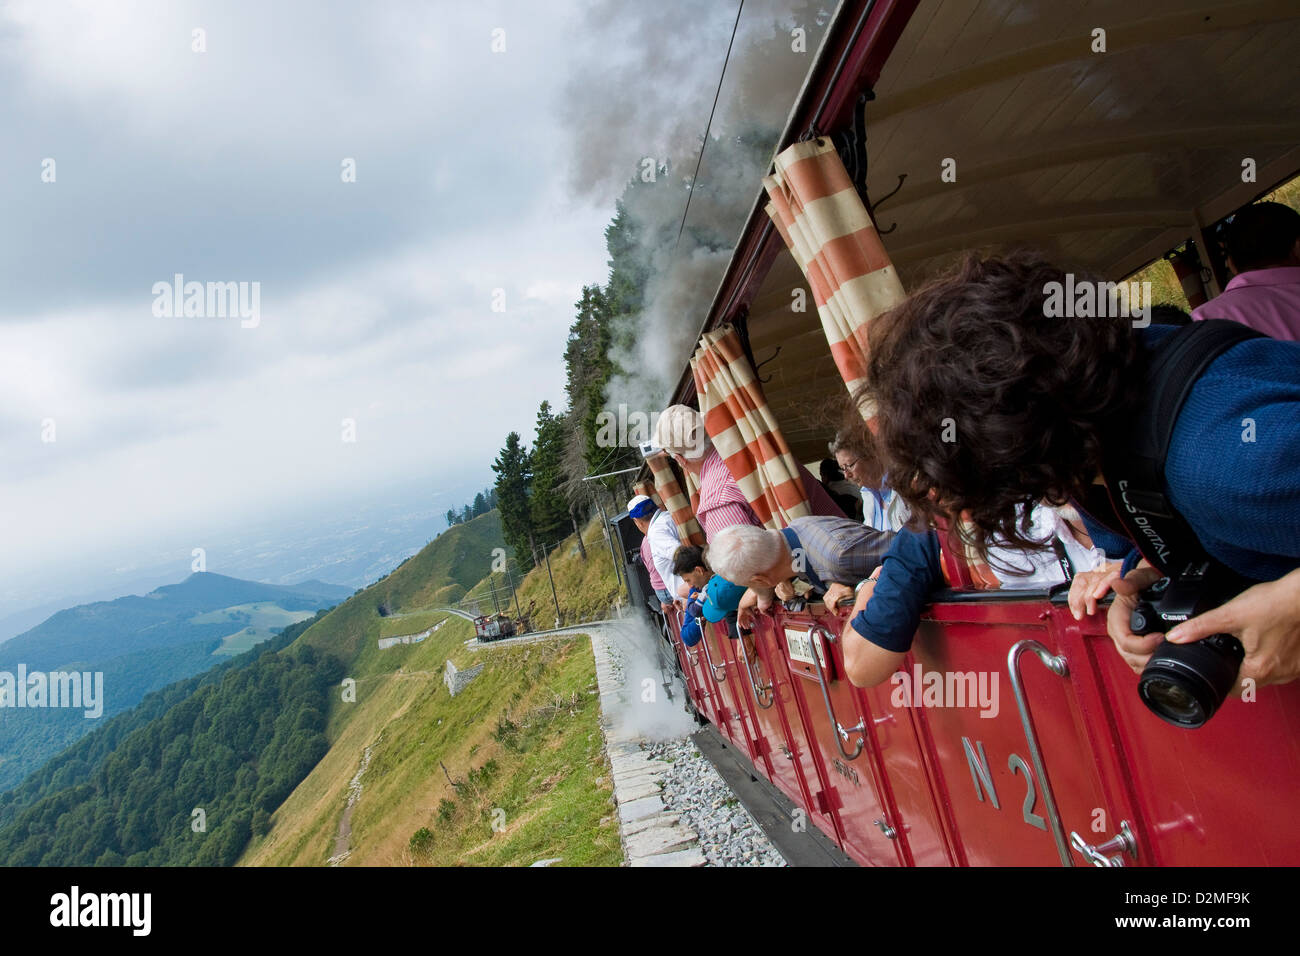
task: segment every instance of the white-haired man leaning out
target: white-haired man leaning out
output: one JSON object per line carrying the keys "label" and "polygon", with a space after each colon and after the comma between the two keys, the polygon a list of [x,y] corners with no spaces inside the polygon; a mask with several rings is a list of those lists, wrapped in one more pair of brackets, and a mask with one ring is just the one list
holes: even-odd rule
{"label": "white-haired man leaning out", "polygon": [[842,600],[853,597],[856,586],[876,571],[894,538],[894,533],[871,528],[848,518],[813,516],[792,519],[787,529],[773,530],[738,524],[721,530],[710,544],[709,561],[715,572],[725,579],[750,588],[739,604],[739,624],[749,627],[754,609],[767,610],[778,587],[802,580],[832,608]]}

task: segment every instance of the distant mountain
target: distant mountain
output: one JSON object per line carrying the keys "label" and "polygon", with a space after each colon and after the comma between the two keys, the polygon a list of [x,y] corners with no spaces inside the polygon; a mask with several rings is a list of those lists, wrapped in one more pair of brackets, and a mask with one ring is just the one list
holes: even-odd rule
{"label": "distant mountain", "polygon": [[24,662],[29,670],[48,670],[87,662],[102,661],[130,652],[223,637],[236,629],[220,622],[192,623],[190,619],[206,612],[262,602],[274,604],[288,611],[314,611],[340,602],[353,594],[348,588],[312,581],[290,586],[268,585],[206,572],[194,574],[179,584],[162,586],[143,596],[130,595],[111,601],[97,602],[60,611],[37,626],[0,645],[0,670]]}
{"label": "distant mountain", "polygon": [[[386,624],[422,626],[420,616],[385,618],[378,611],[382,605],[397,615],[423,614],[486,577],[504,540],[496,510],[450,529],[376,583],[314,620],[293,624],[269,642],[206,673],[150,694],[131,712],[97,724],[89,733],[0,797],[0,863],[11,865],[233,865],[252,836],[262,836],[271,825],[270,816],[330,748],[326,718],[339,703],[338,683],[345,674],[359,679],[396,669],[403,653],[379,652],[376,642]],[[247,606],[260,598],[220,582],[190,580],[124,604],[127,614],[144,614],[140,601],[186,604],[215,587],[207,602],[231,600]],[[190,826],[194,807],[205,808],[209,832],[197,838]],[[448,649],[433,640],[413,647],[427,654]],[[447,637],[458,646],[464,635],[451,626]]]}
{"label": "distant mountain", "polygon": [[87,716],[85,708],[0,706],[0,790],[7,789],[110,716],[136,705],[146,693],[214,666],[226,655],[249,648],[291,623],[350,597],[350,589],[314,581],[291,586],[260,584],[212,573],[195,573],[181,583],[161,587],[143,596],[133,595],[63,610],[0,646],[0,690],[26,694],[20,683],[23,674],[73,671],[103,675],[95,681],[98,716]]}

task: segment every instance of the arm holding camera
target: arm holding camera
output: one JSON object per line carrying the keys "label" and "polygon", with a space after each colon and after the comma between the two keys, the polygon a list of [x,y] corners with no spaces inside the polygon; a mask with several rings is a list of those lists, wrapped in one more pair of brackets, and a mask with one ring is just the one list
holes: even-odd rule
{"label": "arm holding camera", "polygon": [[[1163,577],[1162,572],[1144,563],[1121,578],[1116,576],[1105,582],[1116,594],[1107,614],[1107,630],[1117,650],[1129,666],[1137,673],[1141,673],[1151,655],[1162,641],[1164,635],[1157,633],[1142,635],[1134,634],[1130,623],[1132,612],[1138,603],[1140,593]],[[1072,586],[1071,596],[1072,610],[1074,594]]]}
{"label": "arm holding camera", "polygon": [[1216,633],[1230,633],[1240,640],[1246,652],[1238,679],[1252,678],[1257,686],[1290,682],[1300,676],[1300,568],[1277,580],[1254,585],[1223,605],[1190,619],[1170,630],[1167,638],[1173,643],[1184,644],[1199,640]]}
{"label": "arm holding camera", "polygon": [[1121,561],[1109,561],[1092,571],[1080,571],[1072,577],[1068,598],[1068,605],[1075,620],[1079,620],[1096,612],[1098,603],[1112,589],[1114,582],[1121,577]]}
{"label": "arm holding camera", "polygon": [[[1173,644],[1188,644],[1216,634],[1227,633],[1239,639],[1246,654],[1239,673],[1239,681],[1250,678],[1259,686],[1288,682],[1300,676],[1300,568],[1275,581],[1254,585],[1220,606],[1193,617],[1169,630],[1166,638]],[[1138,635],[1133,633],[1130,618],[1140,592],[1160,579],[1160,572],[1150,567],[1140,567],[1113,583],[1116,596],[1107,616],[1108,631],[1120,654],[1133,670],[1140,673],[1165,635],[1157,633]]]}

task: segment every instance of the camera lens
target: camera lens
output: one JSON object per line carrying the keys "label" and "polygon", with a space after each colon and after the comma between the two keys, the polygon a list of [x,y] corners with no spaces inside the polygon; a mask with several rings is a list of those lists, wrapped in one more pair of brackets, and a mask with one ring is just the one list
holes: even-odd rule
{"label": "camera lens", "polygon": [[1163,675],[1154,675],[1148,679],[1142,690],[1143,698],[1152,709],[1172,722],[1185,726],[1199,726],[1208,719],[1197,698],[1182,685]]}
{"label": "camera lens", "polygon": [[1149,709],[1164,720],[1179,727],[1194,728],[1202,726],[1217,710],[1233,687],[1245,651],[1237,638],[1224,634],[1217,634],[1196,642],[1180,645],[1163,641],[1148,662],[1139,680],[1139,694]]}

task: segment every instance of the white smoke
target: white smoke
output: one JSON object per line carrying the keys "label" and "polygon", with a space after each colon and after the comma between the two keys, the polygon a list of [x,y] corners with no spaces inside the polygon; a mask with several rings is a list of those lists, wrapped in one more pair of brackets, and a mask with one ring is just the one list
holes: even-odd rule
{"label": "white smoke", "polygon": [[605,716],[611,723],[611,740],[642,740],[653,742],[680,739],[696,730],[693,718],[685,711],[686,691],[679,677],[664,666],[659,649],[662,639],[641,614],[634,614],[602,629],[601,639],[605,641],[615,670],[621,677],[621,685],[616,692],[614,700],[604,699],[602,705]]}
{"label": "white smoke", "polygon": [[[576,193],[607,204],[619,195],[636,233],[635,261],[649,276],[643,308],[618,329],[609,355],[627,373],[613,377],[606,391],[606,408],[616,410],[619,405],[651,415],[662,409],[695,345],[695,339],[769,164],[777,140],[830,19],[830,6],[818,0],[748,0],[740,20],[697,179],[691,184],[737,10],[731,4],[635,5],[599,0],[588,11],[588,47],[577,56],[600,56],[606,72],[611,47],[631,51],[616,69],[618,82],[601,81],[599,69],[579,70],[567,97],[566,126],[575,133],[572,187]],[[654,159],[655,181],[643,181],[647,158]],[[680,227],[688,198],[691,203],[684,230]]]}

